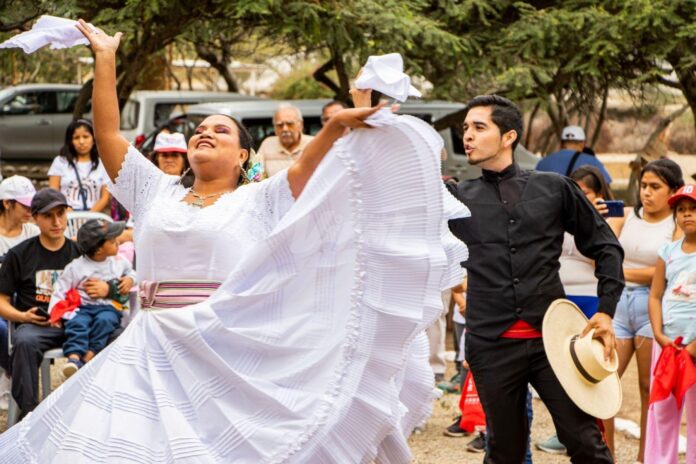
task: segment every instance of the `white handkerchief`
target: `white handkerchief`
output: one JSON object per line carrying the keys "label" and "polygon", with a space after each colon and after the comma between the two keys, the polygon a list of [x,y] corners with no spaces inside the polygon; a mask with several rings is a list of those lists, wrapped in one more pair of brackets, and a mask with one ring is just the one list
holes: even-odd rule
{"label": "white handkerchief", "polygon": [[355,85],[357,89],[374,89],[399,101],[404,101],[410,96],[420,97],[421,93],[411,85],[410,77],[403,72],[403,59],[399,53],[391,53],[391,54],[376,56],[370,56],[359,77],[356,81]]}
{"label": "white handkerchief", "polygon": [[59,49],[72,47],[78,45],[88,45],[89,41],[85,37],[75,26],[78,21],[47,15],[40,17],[30,31],[26,31],[11,38],[0,44],[0,48],[21,48],[26,54],[30,54],[42,47],[50,44],[50,49]]}

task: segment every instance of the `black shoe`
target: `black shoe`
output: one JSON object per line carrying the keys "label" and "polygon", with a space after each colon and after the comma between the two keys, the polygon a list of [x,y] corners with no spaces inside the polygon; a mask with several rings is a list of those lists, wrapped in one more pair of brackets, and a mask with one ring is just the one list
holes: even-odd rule
{"label": "black shoe", "polygon": [[467,451],[477,453],[481,453],[485,452],[485,435],[483,432],[479,432],[479,434],[472,440],[468,443],[466,447]]}
{"label": "black shoe", "polygon": [[456,437],[464,437],[470,435],[470,433],[460,427],[461,416],[458,416],[453,423],[444,430],[443,433],[445,436]]}

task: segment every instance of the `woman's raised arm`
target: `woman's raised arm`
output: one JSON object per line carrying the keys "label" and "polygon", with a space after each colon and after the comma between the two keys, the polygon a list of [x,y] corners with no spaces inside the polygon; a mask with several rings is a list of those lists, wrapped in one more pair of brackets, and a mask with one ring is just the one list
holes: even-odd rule
{"label": "woman's raised arm", "polygon": [[79,19],[77,27],[85,36],[89,40],[95,56],[95,64],[92,99],[95,138],[101,160],[111,180],[114,181],[120,169],[129,145],[127,140],[120,133],[120,116],[116,86],[116,54],[122,33],[118,32],[114,36],[110,36],[99,29],[94,29]]}

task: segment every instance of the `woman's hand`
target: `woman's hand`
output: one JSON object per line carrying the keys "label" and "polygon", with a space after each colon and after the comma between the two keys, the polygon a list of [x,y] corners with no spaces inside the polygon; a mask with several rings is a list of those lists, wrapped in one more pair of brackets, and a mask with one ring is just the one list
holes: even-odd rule
{"label": "woman's hand", "polygon": [[660,332],[661,333],[654,333],[654,338],[655,340],[663,349],[669,346],[671,346],[678,349],[679,347],[675,344],[673,340],[666,336],[664,333]]}
{"label": "woman's hand", "polygon": [[601,216],[606,217],[608,213],[608,206],[604,203],[604,199],[600,197],[596,197],[593,202],[592,201],[593,205],[597,211]]}
{"label": "woman's hand", "polygon": [[382,102],[374,107],[364,107],[340,110],[335,116],[333,116],[327,125],[338,124],[344,127],[353,128],[367,128],[371,127],[364,121],[369,117],[384,107],[386,103]]}
{"label": "woman's hand", "polygon": [[95,54],[103,52],[109,52],[114,54],[118,48],[122,34],[121,32],[117,32],[114,36],[110,36],[100,29],[89,26],[84,20],[80,19],[76,26],[89,41],[92,48]]}

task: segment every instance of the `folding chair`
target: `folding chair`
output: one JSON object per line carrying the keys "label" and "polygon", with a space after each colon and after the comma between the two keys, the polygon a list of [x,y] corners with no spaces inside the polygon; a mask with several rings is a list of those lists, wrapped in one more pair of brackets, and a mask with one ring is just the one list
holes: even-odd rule
{"label": "folding chair", "polygon": [[102,219],[113,223],[113,219],[109,216],[100,212],[82,211],[72,211],[68,213],[68,222],[65,234],[67,238],[75,238],[79,229],[84,223],[91,219]]}

